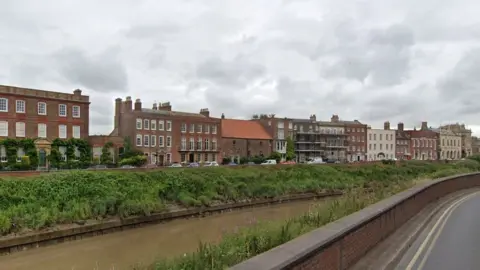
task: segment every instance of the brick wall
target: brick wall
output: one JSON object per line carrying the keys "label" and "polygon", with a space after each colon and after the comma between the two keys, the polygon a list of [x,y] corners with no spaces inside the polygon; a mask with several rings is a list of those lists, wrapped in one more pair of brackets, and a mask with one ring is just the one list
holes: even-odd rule
{"label": "brick wall", "polygon": [[441,197],[458,190],[480,186],[480,173],[474,173],[461,176],[440,179],[413,188],[396,195],[309,233],[299,237],[289,242],[231,268],[237,270],[261,269],[265,270],[282,269],[308,270],[312,269],[331,270],[341,270],[349,268],[361,258],[372,248],[388,236],[427,205]]}

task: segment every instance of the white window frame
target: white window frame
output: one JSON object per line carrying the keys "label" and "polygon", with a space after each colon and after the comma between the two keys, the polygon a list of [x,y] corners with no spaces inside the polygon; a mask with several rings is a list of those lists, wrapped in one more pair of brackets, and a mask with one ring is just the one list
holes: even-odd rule
{"label": "white window frame", "polygon": [[155,120],[151,120],[150,123],[150,129],[154,131],[157,129],[157,121]]}
{"label": "white window frame", "polygon": [[145,147],[149,147],[150,145],[150,135],[144,135],[143,139],[143,143]]}
{"label": "white window frame", "polygon": [[150,144],[151,147],[156,147],[156,135],[151,135]]}
{"label": "white window frame", "polygon": [[[25,113],[26,111],[26,102],[23,100],[16,100],[16,113]],[[22,108],[23,105],[23,110],[18,110]],[[21,104],[21,106],[18,105]]]}
{"label": "white window frame", "polygon": [[0,162],[4,163],[8,162],[8,160],[6,151],[6,147],[4,145],[0,145]]}
{"label": "white window frame", "polygon": [[136,136],[136,146],[137,146],[141,147],[143,144],[143,139],[142,135],[138,134]]}
{"label": "white window frame", "polygon": [[150,121],[149,119],[145,119],[143,120],[144,130],[150,130]]}
{"label": "white window frame", "polygon": [[197,124],[196,130],[197,128],[197,133],[202,133],[203,131],[203,125],[201,124]]}
{"label": "white window frame", "polygon": [[165,140],[164,136],[159,136],[158,142],[158,146],[160,147],[164,147],[165,141]]}
{"label": "white window frame", "polygon": [[[43,123],[38,123],[37,128],[37,136],[40,138],[47,138],[47,124]],[[44,128],[43,132],[42,133],[42,128]]]}
{"label": "white window frame", "polygon": [[211,134],[217,134],[217,125],[212,125]]}
{"label": "white window frame", "polygon": [[171,147],[172,145],[172,137],[171,136],[167,136],[166,139],[166,147]]}
{"label": "white window frame", "polygon": [[[72,106],[72,117],[75,118],[79,118],[81,117],[80,106],[76,105]],[[78,110],[75,110],[76,109]]]}
{"label": "white window frame", "polygon": [[166,121],[166,131],[172,131],[172,121]]}
{"label": "white window frame", "polygon": [[207,134],[211,133],[210,132],[210,125],[208,124],[206,125],[205,125],[204,129],[204,133]]}
{"label": "white window frame", "polygon": [[[65,125],[58,125],[58,137],[61,139],[66,139],[67,137],[67,126]],[[61,133],[63,132],[64,134]]]}
{"label": "white window frame", "polygon": [[76,126],[72,126],[72,137],[76,139],[80,139],[81,137],[81,128],[82,127],[74,125]]}
{"label": "white window frame", "polygon": [[187,123],[182,123],[181,126],[181,133],[186,133],[187,131]]}
{"label": "white window frame", "polygon": [[19,137],[24,138],[26,133],[25,127],[26,127],[24,122],[16,122],[16,137]]}
{"label": "white window frame", "polygon": [[164,131],[165,127],[165,121],[163,120],[159,120],[158,123],[158,130]]}
{"label": "white window frame", "polygon": [[[67,117],[67,109],[68,109],[66,104],[59,104],[58,111],[58,116],[63,117]],[[62,113],[62,107],[64,108],[63,112],[65,113],[63,115]]]}
{"label": "white window frame", "polygon": [[[0,136],[4,137],[8,137],[8,123],[9,125],[8,121],[0,121],[0,125],[6,128],[2,129],[4,130],[0,129]],[[3,130],[3,134],[2,132]]]}
{"label": "white window frame", "polygon": [[[38,115],[47,115],[47,103],[45,102],[38,102],[37,105],[37,111]],[[42,113],[41,110],[43,104],[43,108],[44,110]]]}
{"label": "white window frame", "polygon": [[[8,112],[8,99],[6,98],[0,98],[0,112]],[[5,108],[2,108],[3,107]]]}
{"label": "white window frame", "polygon": [[[141,118],[137,118],[136,121],[136,128],[137,130],[141,130],[143,126],[143,120]],[[142,140],[143,142],[143,139]]]}

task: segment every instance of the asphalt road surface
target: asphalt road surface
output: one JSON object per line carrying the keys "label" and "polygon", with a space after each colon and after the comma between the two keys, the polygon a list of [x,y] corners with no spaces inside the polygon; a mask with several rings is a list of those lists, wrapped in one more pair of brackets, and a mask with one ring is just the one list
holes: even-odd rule
{"label": "asphalt road surface", "polygon": [[398,270],[480,270],[480,191],[466,196],[455,201],[440,211],[416,240],[400,261],[396,268]]}

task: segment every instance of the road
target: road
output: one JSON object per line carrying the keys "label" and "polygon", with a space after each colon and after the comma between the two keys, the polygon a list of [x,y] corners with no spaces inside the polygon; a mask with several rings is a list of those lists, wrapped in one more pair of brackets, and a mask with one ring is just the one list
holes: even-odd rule
{"label": "road", "polygon": [[400,270],[450,270],[454,269],[469,270],[476,270],[480,269],[480,191],[461,198],[455,201],[451,204],[440,211],[407,251],[395,269]]}

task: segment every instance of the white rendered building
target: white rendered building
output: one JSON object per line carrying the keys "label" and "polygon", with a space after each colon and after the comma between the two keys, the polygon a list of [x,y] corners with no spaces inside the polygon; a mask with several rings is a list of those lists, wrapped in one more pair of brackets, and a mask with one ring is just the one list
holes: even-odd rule
{"label": "white rendered building", "polygon": [[395,130],[390,130],[390,122],[384,122],[384,129],[377,129],[367,128],[367,146],[368,144],[367,153],[367,161],[372,161],[394,159],[396,155],[396,134]]}

